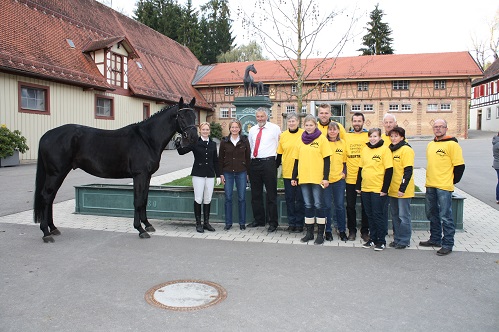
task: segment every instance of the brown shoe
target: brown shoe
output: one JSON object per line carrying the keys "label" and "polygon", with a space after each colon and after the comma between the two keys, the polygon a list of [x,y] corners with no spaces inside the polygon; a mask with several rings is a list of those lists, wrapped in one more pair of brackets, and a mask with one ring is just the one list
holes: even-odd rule
{"label": "brown shoe", "polygon": [[361,234],[361,237],[363,241],[368,242],[370,241],[370,237],[369,234],[365,233],[366,234]]}
{"label": "brown shoe", "polygon": [[356,239],[356,233],[350,232],[348,238],[349,241],[355,241]]}

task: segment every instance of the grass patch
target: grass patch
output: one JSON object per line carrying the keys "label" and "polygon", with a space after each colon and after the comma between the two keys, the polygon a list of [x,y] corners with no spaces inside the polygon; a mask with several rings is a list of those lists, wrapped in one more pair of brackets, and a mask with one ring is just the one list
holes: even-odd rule
{"label": "grass patch", "polygon": [[[187,177],[180,178],[167,183],[162,184],[164,185],[173,186],[179,186],[192,187],[192,177],[190,176],[185,176]],[[284,183],[282,178],[278,178],[277,188],[279,189],[283,189],[284,187]],[[223,188],[223,184],[222,184],[218,186],[215,186],[215,188]]]}

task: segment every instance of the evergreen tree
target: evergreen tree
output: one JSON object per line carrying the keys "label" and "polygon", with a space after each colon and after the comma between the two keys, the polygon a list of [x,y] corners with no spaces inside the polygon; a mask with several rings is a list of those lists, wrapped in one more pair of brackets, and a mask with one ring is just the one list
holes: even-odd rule
{"label": "evergreen tree", "polygon": [[393,54],[394,52],[392,45],[393,38],[390,37],[392,31],[387,23],[383,23],[382,19],[384,15],[383,11],[378,8],[379,4],[377,4],[374,10],[370,13],[370,17],[371,21],[368,24],[369,28],[366,28],[368,32],[363,38],[363,45],[367,47],[359,49],[357,51],[361,51],[363,55],[372,55],[389,54]]}
{"label": "evergreen tree", "polygon": [[235,38],[232,37],[231,29],[230,10],[228,6],[228,0],[211,0],[201,7],[201,11],[205,14],[202,19],[200,25],[203,36],[203,43],[204,61],[199,60],[204,64],[215,63],[217,56],[230,50]]}

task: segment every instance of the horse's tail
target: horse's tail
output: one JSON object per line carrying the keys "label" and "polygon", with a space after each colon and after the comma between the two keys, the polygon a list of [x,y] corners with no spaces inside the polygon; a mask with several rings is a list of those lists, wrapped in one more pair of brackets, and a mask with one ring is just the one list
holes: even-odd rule
{"label": "horse's tail", "polygon": [[40,223],[43,219],[43,212],[45,208],[45,204],[41,193],[42,193],[46,178],[46,172],[44,164],[43,155],[39,146],[38,153],[37,168],[36,175],[34,197],[34,223]]}

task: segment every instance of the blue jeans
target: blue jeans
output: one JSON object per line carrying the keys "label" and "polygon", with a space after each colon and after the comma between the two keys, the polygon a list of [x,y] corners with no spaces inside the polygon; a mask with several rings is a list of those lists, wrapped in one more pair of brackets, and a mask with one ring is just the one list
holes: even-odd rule
{"label": "blue jeans", "polygon": [[[326,220],[326,232],[332,232],[332,224],[337,227],[340,232],[346,232],[346,222],[345,199],[345,193],[346,183],[344,179],[338,181],[333,183],[330,183],[328,187],[324,189],[324,200]],[[333,200],[334,202],[334,210],[332,214]]]}
{"label": "blue jeans", "polygon": [[411,198],[401,198],[389,197],[393,228],[394,234],[394,243],[397,244],[406,246],[410,245],[411,233],[412,233],[411,216],[410,206],[411,202]]}
{"label": "blue jeans", "polygon": [[224,187],[225,195],[225,221],[226,225],[232,225],[232,200],[234,184],[235,183],[237,190],[238,201],[239,223],[241,225],[245,225],[246,211],[246,201],[245,196],[246,192],[247,172],[224,172],[225,183]]}
{"label": "blue jeans", "polygon": [[499,169],[496,169],[498,181],[496,187],[496,201],[499,201]]}
{"label": "blue jeans", "polygon": [[388,227],[387,220],[385,217],[385,213],[384,209],[387,208],[387,204],[388,196],[380,196],[380,193],[366,192],[362,192],[361,194],[369,225],[370,237],[371,241],[377,244],[386,244],[385,238],[388,232]]}
{"label": "blue jeans", "polygon": [[425,201],[426,215],[430,223],[430,241],[443,247],[452,250],[454,243],[455,225],[452,216],[452,192],[435,188],[427,187],[426,190]]}
{"label": "blue jeans", "polygon": [[305,207],[305,218],[312,218],[316,217],[321,218],[325,218],[325,210],[323,206],[323,193],[324,189],[318,184],[312,184],[306,183],[308,184],[301,184],[300,186],[302,191]]}
{"label": "blue jeans", "polygon": [[283,179],[285,191],[285,196],[287,211],[288,226],[300,227],[304,227],[304,220],[305,210],[303,197],[302,192],[300,186],[291,186],[291,179]]}

